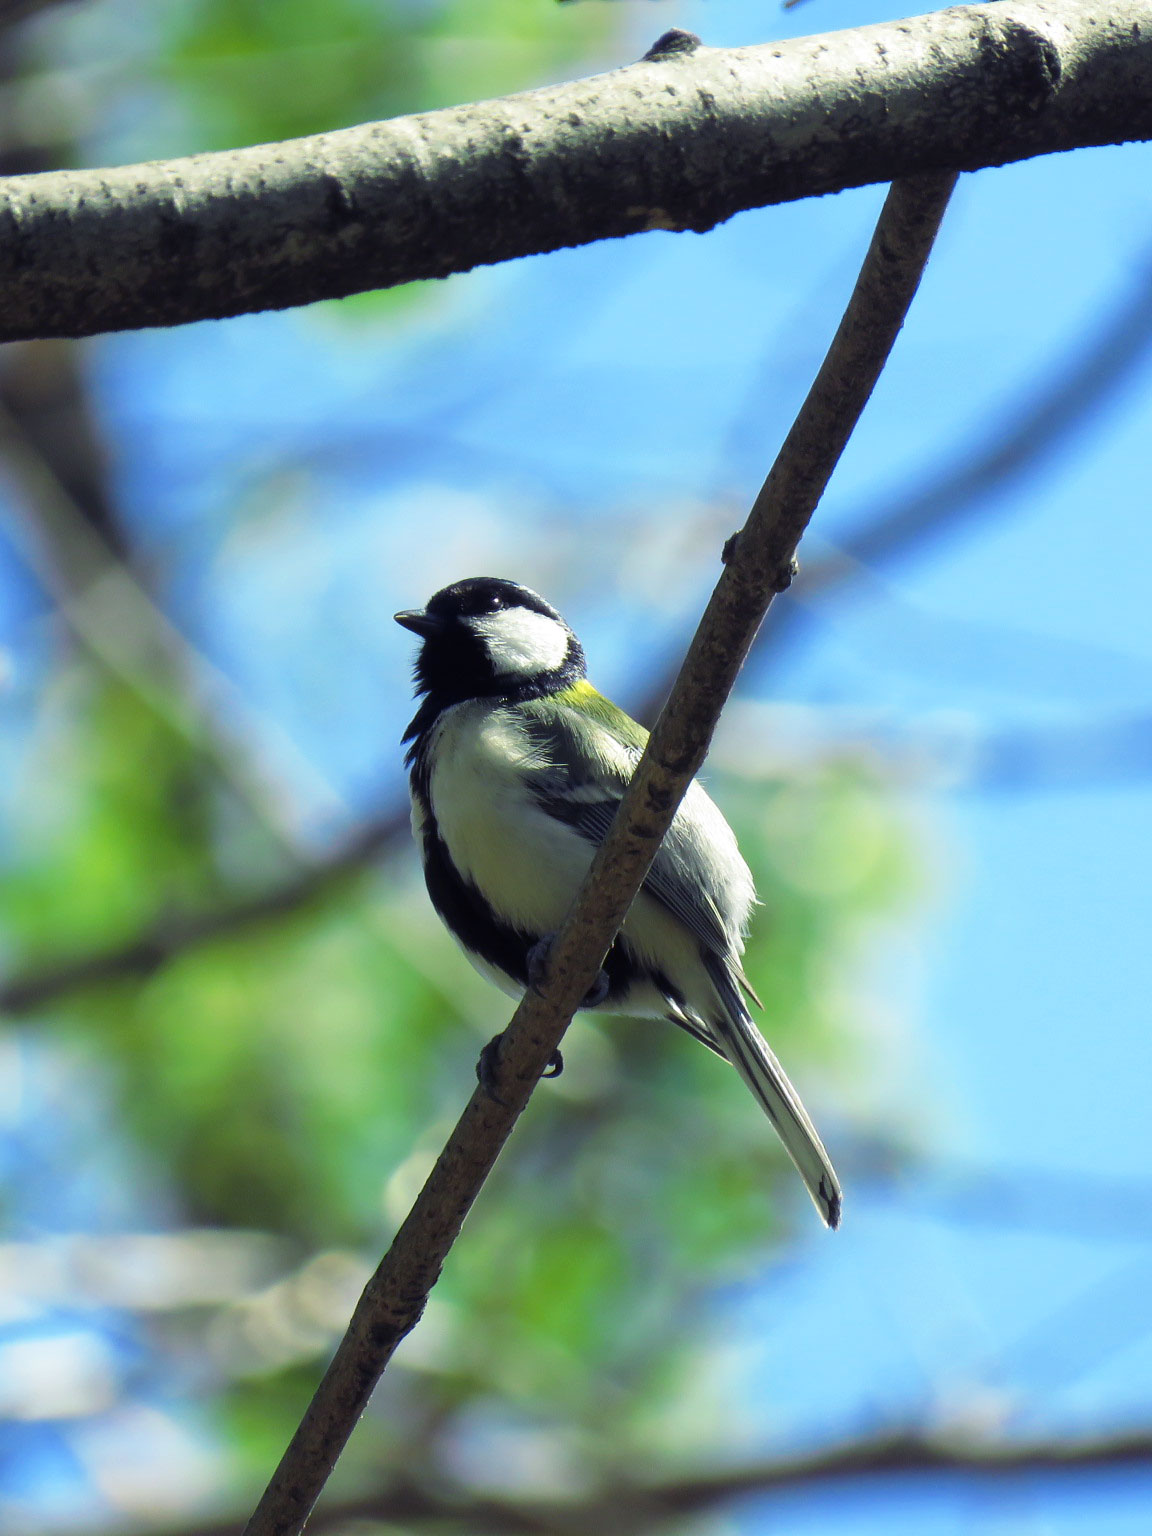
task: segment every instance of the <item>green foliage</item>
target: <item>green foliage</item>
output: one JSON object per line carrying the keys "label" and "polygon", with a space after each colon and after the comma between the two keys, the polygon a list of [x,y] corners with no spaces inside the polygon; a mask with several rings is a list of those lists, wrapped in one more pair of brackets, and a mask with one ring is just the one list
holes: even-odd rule
{"label": "green foliage", "polygon": [[843,984],[875,924],[905,903],[916,888],[916,867],[912,849],[894,821],[887,786],[859,762],[834,761],[788,780],[768,779],[749,771],[724,782],[723,803],[754,873],[762,906],[754,918],[747,951],[747,971],[766,1006],[773,1040],[787,1053],[793,1038],[817,1044],[842,1038],[844,1019],[836,1017],[850,989]]}
{"label": "green foliage", "polygon": [[506,93],[570,71],[604,33],[605,21],[591,8],[574,12],[527,0],[427,0],[417,5],[398,0],[190,0],[165,8],[157,74],[192,103],[203,149],[270,141]]}
{"label": "green foliage", "polygon": [[[508,1019],[508,1002],[474,975],[440,928],[413,874],[414,856],[405,865],[319,889],[311,906],[186,950],[145,978],[78,990],[53,1012],[53,1025],[84,1037],[112,1067],[125,1126],[179,1189],[190,1220],[266,1228],[291,1236],[302,1255],[338,1244],[379,1252],[470,1090],[478,1046]],[[456,1248],[436,1295],[437,1342],[419,1373],[401,1375],[405,1423],[434,1407],[441,1418],[490,1400],[544,1422],[561,1417],[599,1460],[650,1435],[667,1410],[668,1381],[695,1368],[693,1316],[709,1286],[761,1263],[792,1220],[814,1221],[780,1148],[735,1073],[680,1032],[656,1022],[577,1019],[564,1046],[569,1069],[558,1083],[542,1084]],[[205,905],[237,897],[237,822],[202,754],[121,685],[98,681],[46,720],[44,748],[56,764],[51,799],[27,826],[20,862],[0,888],[0,912],[25,955],[121,940],[177,902]],[[734,821],[764,897],[748,950],[749,975],[766,1002],[766,1030],[795,1076],[806,1082],[816,1053],[834,1061],[846,1041],[845,980],[863,936],[910,891],[909,851],[880,784],[847,761],[787,782],[731,774],[711,787]],[[269,1361],[269,1375],[248,1379],[231,1393],[234,1429],[254,1455],[286,1432],[305,1392],[306,1370]],[[267,863],[267,835],[254,825],[247,835]]]}
{"label": "green foliage", "polygon": [[[51,144],[57,161],[148,159],[268,143],[513,92],[585,72],[620,23],[609,7],[561,7],[552,0],[176,0],[145,12],[121,0],[87,14],[50,13],[37,38],[44,76],[27,94],[28,131]],[[443,292],[441,285],[420,283],[317,305],[318,313],[387,321],[421,295]],[[60,79],[70,86],[61,114]],[[61,140],[70,135],[80,141],[70,150]]]}
{"label": "green foliage", "polygon": [[[607,18],[591,7],[570,13],[542,0],[380,0],[186,0],[162,11],[161,46],[152,66],[165,91],[185,105],[196,150],[274,141],[511,92],[577,70],[607,30]],[[429,284],[414,284],[325,304],[321,309],[355,321],[389,317],[429,290]]]}
{"label": "green foliage", "polygon": [[71,670],[48,696],[38,736],[26,759],[22,803],[27,807],[0,894],[0,908],[9,937],[28,955],[133,935],[148,917],[168,906],[212,899],[217,889],[207,834],[217,789],[209,789],[202,759],[184,735],[122,684]]}

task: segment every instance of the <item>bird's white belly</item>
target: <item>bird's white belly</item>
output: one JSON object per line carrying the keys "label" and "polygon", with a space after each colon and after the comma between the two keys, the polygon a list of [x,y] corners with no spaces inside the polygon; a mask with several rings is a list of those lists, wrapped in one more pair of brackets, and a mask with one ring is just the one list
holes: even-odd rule
{"label": "bird's white belly", "polygon": [[547,933],[559,926],[589,865],[594,851],[579,835],[542,811],[524,784],[524,765],[532,759],[532,746],[512,716],[481,703],[466,703],[449,710],[441,720],[430,756],[434,766],[428,783],[432,807],[443,841],[458,872],[480,890],[497,916],[529,933]]}
{"label": "bird's white belly", "polygon": [[[458,872],[478,888],[498,918],[528,934],[548,934],[559,928],[592,861],[594,849],[578,832],[543,812],[527,788],[525,770],[539,765],[527,736],[513,717],[478,700],[453,707],[442,718],[431,750],[430,799],[441,837]],[[621,930],[640,959],[659,968],[696,1009],[714,995],[702,967],[696,941],[664,906],[642,891],[633,903]],[[663,1014],[666,1002],[652,987],[642,987],[624,1004],[604,1005],[617,1011]]]}

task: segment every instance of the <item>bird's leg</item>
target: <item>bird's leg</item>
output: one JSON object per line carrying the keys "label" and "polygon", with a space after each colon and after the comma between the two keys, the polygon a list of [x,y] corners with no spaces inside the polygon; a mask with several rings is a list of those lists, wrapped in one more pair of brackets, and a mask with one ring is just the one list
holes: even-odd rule
{"label": "bird's leg", "polygon": [[[504,1035],[502,1031],[493,1037],[482,1050],[476,1064],[476,1078],[487,1095],[495,1102],[503,1106],[505,1102],[497,1092],[501,1048]],[[552,1054],[542,1074],[543,1078],[558,1077],[563,1070],[563,1056],[557,1048]]]}
{"label": "bird's leg", "polygon": [[[539,994],[549,954],[555,935],[547,934],[529,948],[527,959],[527,974],[530,988]],[[610,980],[606,971],[601,969],[591,987],[580,1004],[581,1009],[596,1008],[606,1000],[610,989]],[[545,1075],[559,1075],[557,1071]]]}
{"label": "bird's leg", "polygon": [[[477,1079],[488,1095],[497,1103],[503,1103],[496,1091],[499,1073],[501,1044],[503,1037],[502,1033],[493,1037],[481,1052],[476,1065]],[[539,992],[554,935],[549,934],[534,943],[528,951],[526,965],[529,987]],[[610,985],[607,973],[602,969],[580,1006],[584,1008],[594,1008],[606,1000]],[[557,1048],[552,1054],[542,1074],[544,1078],[558,1077],[564,1069],[563,1055]]]}

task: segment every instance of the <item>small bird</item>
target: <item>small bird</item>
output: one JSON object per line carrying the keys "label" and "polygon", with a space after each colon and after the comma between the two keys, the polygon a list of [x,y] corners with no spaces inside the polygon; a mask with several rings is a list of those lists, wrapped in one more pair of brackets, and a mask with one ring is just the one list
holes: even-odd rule
{"label": "small bird", "polygon": [[[471,577],[441,589],[422,610],[401,611],[394,618],[422,639],[415,666],[416,695],[423,699],[406,732],[414,830],[433,907],[477,969],[515,998],[530,985],[608,827],[647,741],[647,732],[588,683],[583,647],[559,613],[534,592],[509,580]],[[811,1119],[750,1015],[745,996],[758,1003],[741,967],[745,933],[756,897],[751,875],[726,820],[698,783],[692,783],[583,1007],[621,1014],[666,1017],[733,1065],[771,1120],[826,1225],[838,1226],[842,1200],[840,1184]]]}

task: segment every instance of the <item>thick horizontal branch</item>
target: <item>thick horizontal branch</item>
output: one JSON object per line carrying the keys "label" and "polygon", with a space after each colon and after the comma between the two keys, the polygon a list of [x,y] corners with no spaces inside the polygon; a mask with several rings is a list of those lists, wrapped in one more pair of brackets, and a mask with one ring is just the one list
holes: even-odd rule
{"label": "thick horizontal branch", "polygon": [[76,336],[286,307],[645,230],[705,230],[741,210],[943,168],[971,169],[1079,147],[1152,137],[1152,0],[998,0],[903,21],[754,47],[715,51],[673,32],[641,62],[607,74],[496,100],[276,144],[107,170],[57,172],[10,179],[0,187],[0,340],[42,335]]}

